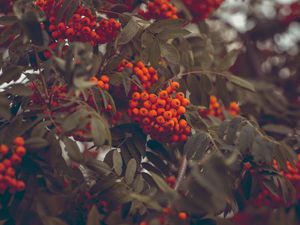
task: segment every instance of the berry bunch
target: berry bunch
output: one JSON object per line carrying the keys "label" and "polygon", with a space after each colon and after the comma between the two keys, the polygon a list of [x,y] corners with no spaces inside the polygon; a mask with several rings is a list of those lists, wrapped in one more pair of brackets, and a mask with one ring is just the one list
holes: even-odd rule
{"label": "berry bunch", "polygon": [[189,101],[182,92],[175,92],[179,87],[179,82],[173,82],[165,89],[160,91],[158,95],[154,94],[150,94],[146,91],[140,92],[135,92],[132,94],[132,98],[129,102],[130,109],[128,111],[129,116],[133,118],[134,121],[140,124],[146,134],[148,134],[154,139],[160,141],[171,142],[186,141],[187,137],[190,133],[191,129],[188,125],[186,120],[180,118],[186,111],[186,106],[190,103]]}
{"label": "berry bunch", "polygon": [[55,1],[57,0],[36,0],[36,5],[40,7],[46,14],[49,25],[46,29],[50,32],[54,42],[66,40],[71,41],[69,42],[77,41],[89,43],[94,46],[100,44],[107,43],[113,41],[116,37],[122,25],[114,19],[103,19],[98,22],[96,21],[96,17],[92,14],[91,10],[81,5],[76,10],[68,23],[64,22],[65,20],[65,16],[61,21],[57,21],[57,14],[62,6],[63,0]]}
{"label": "berry bunch", "polygon": [[191,13],[193,17],[193,20],[196,22],[203,20],[209,17],[213,12],[215,10],[225,1],[223,0],[183,0],[183,2],[189,10]]}
{"label": "berry bunch", "polygon": [[147,3],[146,10],[139,10],[139,14],[145,18],[149,20],[150,19],[176,19],[178,18],[177,14],[177,10],[175,6],[171,3],[170,4],[170,0],[152,0],[154,1],[150,1]]}
{"label": "berry bunch", "polygon": [[[210,104],[208,109],[206,108],[201,108],[199,109],[199,113],[202,117],[207,118],[207,116],[212,116],[217,117],[222,120],[224,120],[225,116],[224,115],[224,109],[220,104],[215,96],[210,96]],[[232,116],[236,116],[239,115],[240,111],[240,109],[239,105],[235,102],[231,102],[228,109],[227,109]]]}
{"label": "berry bunch", "polygon": [[[274,208],[276,208],[283,205],[289,205],[292,203],[285,203],[283,199],[281,197],[273,195],[267,188],[266,190],[265,186],[259,194],[258,197],[250,202],[256,206],[260,206],[262,205]],[[298,162],[295,168],[291,166],[291,165],[288,161],[287,164],[288,172],[281,171],[281,174],[287,178],[294,186],[296,190],[296,199],[299,200],[300,198],[300,155],[298,155]],[[274,168],[278,169],[278,165],[276,161],[274,161]]]}
{"label": "berry bunch", "polygon": [[98,80],[96,76],[93,76],[91,79],[91,81],[96,83],[97,87],[99,87],[101,89],[108,91],[109,89],[109,77],[106,75],[102,75],[99,80]]}
{"label": "berry bunch", "polygon": [[[134,79],[134,77],[137,77],[142,87],[145,91],[149,91],[150,89],[158,80],[159,79],[157,71],[152,67],[147,67],[143,62],[139,61],[136,63],[132,63],[126,60],[122,60],[118,67],[117,72],[121,72],[125,69],[129,69],[131,72],[131,78]],[[142,88],[137,85],[138,84],[132,84],[131,88],[131,92],[138,91]]]}
{"label": "berry bunch", "polygon": [[21,137],[16,137],[14,141],[15,146],[14,150],[9,151],[8,145],[3,145],[5,144],[0,145],[0,194],[4,194],[3,193],[8,190],[11,194],[17,191],[23,191],[25,187],[25,183],[23,181],[17,180],[14,166],[15,166],[21,163],[22,159],[22,157],[26,154],[26,150],[24,146],[25,142],[23,138]]}

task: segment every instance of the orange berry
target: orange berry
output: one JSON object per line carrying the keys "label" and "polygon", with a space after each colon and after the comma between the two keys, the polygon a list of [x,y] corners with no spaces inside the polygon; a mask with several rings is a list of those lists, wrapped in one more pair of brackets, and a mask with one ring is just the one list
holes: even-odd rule
{"label": "orange berry", "polygon": [[173,99],[171,103],[171,106],[176,109],[181,105],[181,102],[177,99]]}
{"label": "orange berry", "polygon": [[98,86],[103,89],[104,87],[104,82],[101,80],[100,79],[97,83]]}
{"label": "orange berry", "polygon": [[19,136],[14,139],[14,143],[19,146],[23,146],[25,144],[25,140],[21,137]]}
{"label": "orange berry", "polygon": [[182,118],[179,122],[179,124],[181,128],[185,128],[187,125],[187,121],[183,119]]}
{"label": "orange berry", "polygon": [[189,135],[190,135],[191,131],[191,127],[189,126],[187,126],[184,130],[184,134]]}
{"label": "orange berry", "polygon": [[183,142],[187,140],[187,135],[183,134],[181,134],[180,137],[180,141],[182,141]]}
{"label": "orange berry", "polygon": [[164,90],[162,90],[162,92],[161,90],[159,94],[160,98],[165,99],[167,99],[168,95],[168,92]]}
{"label": "orange berry", "polygon": [[152,104],[150,104],[152,103],[148,100],[144,102],[143,105],[145,108],[150,109]]}
{"label": "orange berry", "polygon": [[145,67],[144,63],[142,61],[138,61],[136,65],[138,66],[136,67],[139,67],[141,69]]}
{"label": "orange berry", "polygon": [[145,116],[149,115],[148,114],[148,110],[145,108],[141,108],[139,112],[140,112],[140,115]]}
{"label": "orange berry", "polygon": [[156,102],[158,98],[157,99],[157,95],[153,94],[150,94],[149,97],[150,100],[152,104],[156,103]]}
{"label": "orange berry", "polygon": [[146,125],[150,123],[150,119],[147,117],[146,117],[142,120],[143,124],[145,124]]}
{"label": "orange berry", "polygon": [[6,155],[7,154],[9,150],[7,146],[3,144],[1,145],[0,146],[0,152],[2,155]]}
{"label": "orange berry", "polygon": [[172,135],[171,140],[173,142],[178,142],[179,138],[179,136],[177,135]]}
{"label": "orange berry", "polygon": [[173,90],[177,90],[180,86],[181,85],[177,82],[173,82],[171,83],[171,87]]}
{"label": "orange berry", "polygon": [[132,111],[133,114],[137,116],[138,114],[139,116],[139,109],[137,108],[133,108]]}
{"label": "orange berry", "polygon": [[164,107],[166,104],[166,100],[162,99],[158,99],[157,101],[158,107]]}
{"label": "orange berry", "polygon": [[108,90],[107,91],[109,90],[109,85],[110,84],[106,83],[104,85],[104,90]]}
{"label": "orange berry", "polygon": [[132,108],[136,108],[138,106],[138,102],[136,101],[130,100],[129,103],[129,107]]}
{"label": "orange berry", "polygon": [[152,118],[157,116],[157,111],[155,110],[150,110],[148,114],[148,116]]}
{"label": "orange berry", "polygon": [[181,212],[178,214],[178,218],[182,220],[186,220],[187,218],[187,214],[185,212]]}
{"label": "orange berry", "polygon": [[214,96],[210,96],[210,104],[214,104],[217,103],[217,98]]}
{"label": "orange berry", "polygon": [[166,88],[167,93],[170,94],[173,92],[172,86],[171,88],[170,86]]}
{"label": "orange berry", "polygon": [[180,92],[176,93],[176,98],[180,100],[181,102],[185,97],[185,96],[183,92]]}
{"label": "orange berry", "polygon": [[164,118],[168,120],[172,118],[172,112],[170,111],[165,111],[163,114]]}
{"label": "orange berry", "polygon": [[167,207],[166,207],[164,208],[163,209],[163,213],[168,214],[171,212],[171,209]]}
{"label": "orange berry", "polygon": [[141,99],[145,101],[149,99],[149,94],[146,92],[142,92],[141,95]]}
{"label": "orange berry", "polygon": [[190,104],[190,101],[188,99],[184,98],[181,102],[182,107],[183,106],[186,106]]}
{"label": "orange berry", "polygon": [[139,100],[141,98],[141,94],[138,92],[134,92],[132,95],[132,99],[135,100]]}
{"label": "orange berry", "polygon": [[91,81],[96,83],[98,80],[96,77],[97,76],[93,76],[91,79]]}
{"label": "orange berry", "polygon": [[181,115],[185,113],[186,111],[185,107],[181,106],[177,109],[178,114]]}
{"label": "orange berry", "polygon": [[157,123],[161,124],[165,123],[165,120],[163,116],[158,116],[156,119]]}
{"label": "orange berry", "polygon": [[108,83],[109,81],[109,77],[106,75],[102,75],[100,79],[105,83]]}
{"label": "orange berry", "polygon": [[158,115],[160,115],[164,114],[165,110],[164,108],[159,108],[156,110]]}
{"label": "orange berry", "polygon": [[26,149],[22,146],[18,146],[16,149],[16,154],[21,157],[23,157],[26,153]]}
{"label": "orange berry", "polygon": [[144,221],[139,224],[140,225],[150,225],[146,222]]}
{"label": "orange berry", "polygon": [[13,154],[10,159],[12,164],[18,164],[22,161],[21,156],[20,158],[17,154]]}

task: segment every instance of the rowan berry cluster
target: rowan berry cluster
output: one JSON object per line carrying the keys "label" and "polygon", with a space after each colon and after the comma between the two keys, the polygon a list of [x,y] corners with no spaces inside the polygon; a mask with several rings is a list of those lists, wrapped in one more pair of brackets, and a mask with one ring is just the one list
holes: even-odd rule
{"label": "rowan berry cluster", "polygon": [[57,21],[57,15],[63,3],[63,0],[55,1],[57,0],[37,0],[36,5],[40,7],[45,13],[47,17],[49,24],[46,28],[50,32],[54,42],[66,40],[70,42],[77,41],[89,43],[94,46],[98,44],[102,44],[107,43],[113,41],[116,37],[122,25],[114,19],[103,19],[97,22],[96,17],[92,14],[91,10],[81,5],[77,9],[74,13],[69,22],[64,22],[66,17],[63,17],[61,21]]}
{"label": "rowan berry cluster", "polygon": [[179,88],[179,82],[173,82],[165,89],[160,91],[158,95],[151,93],[151,94],[146,91],[140,92],[134,92],[130,101],[129,102],[129,108],[128,112],[129,116],[133,118],[134,121],[140,124],[146,134],[149,134],[153,139],[169,143],[171,142],[186,141],[187,137],[190,133],[191,129],[188,125],[186,119],[181,119],[182,115],[186,112],[186,107],[191,102],[185,97],[184,93],[175,91]]}
{"label": "rowan berry cluster", "polygon": [[126,60],[122,60],[116,71],[121,72],[125,69],[129,69],[131,72],[131,78],[134,80],[135,77],[137,77],[142,87],[139,87],[139,85],[134,83],[132,84],[131,89],[132,92],[141,90],[142,88],[148,92],[151,88],[158,80],[159,79],[157,71],[152,67],[150,66],[151,67],[146,66],[143,62],[139,61],[135,63],[132,63]]}
{"label": "rowan berry cluster", "polygon": [[148,2],[145,10],[140,9],[139,12],[140,15],[149,20],[150,19],[176,19],[178,18],[177,13],[177,8],[169,1],[171,0],[154,0]]}
{"label": "rowan berry cluster", "polygon": [[2,194],[8,190],[10,193],[14,193],[17,191],[23,191],[25,187],[25,183],[21,180],[17,180],[16,176],[16,172],[14,167],[21,163],[23,157],[26,153],[26,150],[24,146],[25,142],[23,138],[21,137],[16,137],[14,140],[14,150],[9,150],[8,146],[4,144],[0,144],[0,194]]}
{"label": "rowan berry cluster", "polygon": [[[222,120],[224,120],[225,116],[224,115],[224,109],[218,101],[218,99],[214,96],[210,96],[210,103],[209,108],[201,108],[199,109],[199,113],[202,117],[206,118],[208,116],[212,116],[217,117]],[[240,109],[239,105],[235,102],[231,102],[227,110],[232,116],[236,116],[239,115],[240,111]]]}
{"label": "rowan berry cluster", "polygon": [[[279,207],[283,205],[288,205],[288,206],[292,203],[285,203],[283,198],[279,196],[277,196],[271,193],[267,188],[263,188],[263,189],[259,194],[257,198],[250,202],[256,206],[262,206],[262,205],[270,207],[275,208]],[[287,164],[288,172],[281,171],[281,174],[285,177],[294,185],[296,192],[296,199],[299,200],[300,198],[300,155],[298,155],[298,163],[297,163],[295,168],[291,166],[291,165],[288,161]],[[278,165],[276,161],[274,161],[274,168],[278,169]]]}
{"label": "rowan berry cluster", "polygon": [[216,9],[220,7],[220,5],[225,1],[223,0],[183,0],[183,2],[189,10],[191,13],[193,17],[193,20],[196,22],[203,20],[209,17]]}

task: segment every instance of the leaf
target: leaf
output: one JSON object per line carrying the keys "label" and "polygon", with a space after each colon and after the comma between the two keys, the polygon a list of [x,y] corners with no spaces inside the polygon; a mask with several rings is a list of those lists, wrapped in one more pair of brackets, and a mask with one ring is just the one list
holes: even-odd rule
{"label": "leaf", "polygon": [[41,46],[44,44],[44,39],[41,26],[36,14],[32,11],[28,11],[23,17],[21,22],[29,38],[32,42],[33,44]]}
{"label": "leaf", "polygon": [[127,167],[125,173],[125,179],[128,184],[131,184],[132,183],[135,176],[135,175],[137,168],[137,163],[135,159],[130,159],[128,163],[127,162]]}
{"label": "leaf", "polygon": [[188,30],[184,29],[177,29],[179,30],[170,29],[166,27],[167,28],[162,31],[157,35],[158,39],[166,41],[167,40],[176,38],[184,36],[190,34],[190,32]]}
{"label": "leaf", "polygon": [[3,69],[3,72],[0,77],[0,84],[2,84],[6,82],[15,81],[19,79],[21,75],[24,70],[25,69],[21,66],[14,66],[10,67]]}
{"label": "leaf", "polygon": [[95,145],[100,146],[104,145],[109,139],[108,135],[109,135],[105,125],[104,126],[104,121],[102,121],[99,119],[95,117],[92,117],[91,122],[91,131],[92,135]]}
{"label": "leaf", "polygon": [[131,41],[136,35],[139,32],[140,28],[137,22],[132,18],[123,29],[119,35],[117,39],[116,44],[120,45],[124,45]]}
{"label": "leaf", "polygon": [[162,192],[167,193],[174,193],[172,194],[176,193],[160,176],[154,173],[151,173],[151,175],[156,184]]}
{"label": "leaf", "polygon": [[161,56],[165,58],[169,63],[178,64],[180,59],[180,57],[179,53],[177,49],[174,45],[162,42],[159,43],[160,48]]}
{"label": "leaf", "polygon": [[0,118],[5,118],[3,119],[9,120],[11,118],[10,107],[10,103],[7,98],[6,96],[0,95]]}
{"label": "leaf", "polygon": [[18,83],[16,84],[10,85],[6,91],[11,94],[13,95],[24,96],[31,96],[32,94],[32,89],[25,85],[20,83]]}
{"label": "leaf", "polygon": [[189,160],[191,159],[194,160],[200,160],[207,154],[213,149],[212,139],[210,138],[206,132],[200,131],[190,137],[184,146],[184,152]]}
{"label": "leaf", "polygon": [[228,79],[227,80],[236,85],[247,90],[254,92],[256,91],[254,85],[246,80],[241,78],[234,75],[230,75],[228,76],[224,76]]}
{"label": "leaf", "polygon": [[30,149],[39,149],[47,147],[49,144],[47,140],[39,137],[34,137],[27,139],[25,143],[25,146]]}
{"label": "leaf", "polygon": [[83,157],[78,146],[76,142],[70,139],[70,138],[65,137],[64,136],[63,141],[65,145],[65,150],[67,151],[68,155],[70,158],[72,160],[79,163],[83,160]]}
{"label": "leaf", "polygon": [[156,21],[147,28],[150,32],[155,33],[159,33],[163,31],[167,28],[171,30],[176,30],[182,27],[186,22],[185,20],[181,19],[164,19],[162,20],[158,20]]}
{"label": "leaf", "polygon": [[263,130],[264,130],[268,132],[276,133],[278,134],[287,135],[293,132],[294,131],[290,128],[284,125],[269,124],[262,126]]}
{"label": "leaf", "polygon": [[123,163],[122,158],[120,154],[116,149],[114,152],[113,150],[113,167],[116,173],[116,174],[120,176],[122,173],[122,169]]}
{"label": "leaf", "polygon": [[11,26],[6,27],[2,32],[1,30],[0,37],[0,44],[2,44],[6,42],[9,38],[15,36],[13,35],[17,35],[20,31],[19,25],[17,23]]}
{"label": "leaf", "polygon": [[102,218],[101,214],[99,213],[97,207],[94,205],[90,210],[88,213],[87,217],[87,221],[86,225],[100,225],[100,222]]}
{"label": "leaf", "polygon": [[15,24],[18,20],[16,16],[1,16],[0,19],[0,25],[5,25],[3,26],[11,25]]}
{"label": "leaf", "polygon": [[218,69],[221,71],[224,71],[230,69],[230,67],[232,67],[236,61],[237,58],[240,52],[241,51],[235,50],[230,51],[227,55],[226,53],[225,57],[220,61],[222,62],[218,65]]}
{"label": "leaf", "polygon": [[148,196],[143,195],[135,193],[131,193],[130,195],[132,198],[144,203],[151,208],[156,210],[161,212],[162,208],[155,200]]}
{"label": "leaf", "polygon": [[154,39],[154,40],[150,46],[149,46],[147,50],[149,51],[149,60],[150,64],[154,66],[155,67],[157,67],[159,63],[160,59],[161,52],[159,44],[159,41],[156,39]]}

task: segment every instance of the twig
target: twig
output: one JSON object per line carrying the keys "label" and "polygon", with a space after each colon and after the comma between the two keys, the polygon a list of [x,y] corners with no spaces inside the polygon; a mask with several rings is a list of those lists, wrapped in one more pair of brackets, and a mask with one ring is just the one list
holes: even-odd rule
{"label": "twig", "polygon": [[180,186],[186,172],[187,166],[187,159],[186,155],[183,155],[182,161],[180,166],[178,176],[176,180],[176,184],[175,185],[174,190],[178,190],[179,186]]}

